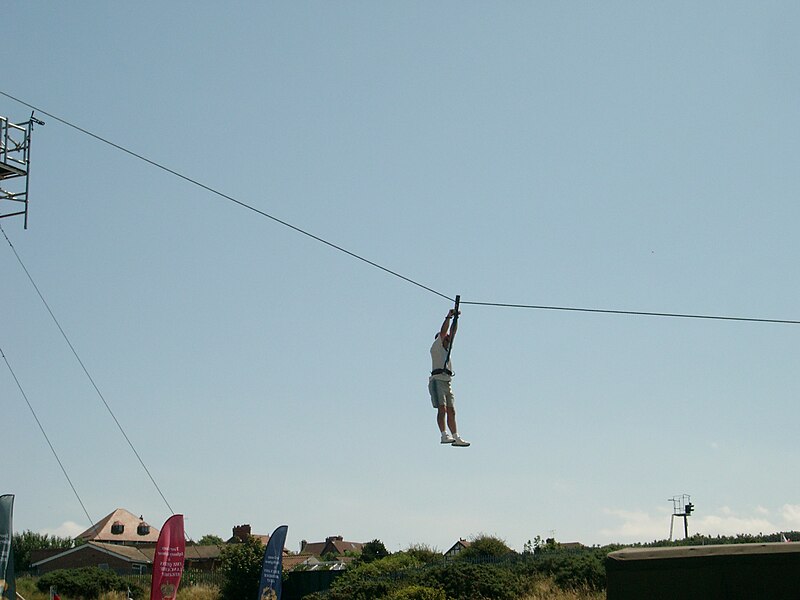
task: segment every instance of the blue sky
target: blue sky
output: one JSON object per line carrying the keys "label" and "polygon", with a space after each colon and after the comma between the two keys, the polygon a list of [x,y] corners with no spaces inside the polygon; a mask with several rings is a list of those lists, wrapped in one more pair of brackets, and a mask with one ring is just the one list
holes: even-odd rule
{"label": "blue sky", "polygon": [[[9,3],[3,8],[18,45],[6,49],[0,90],[449,296],[469,301],[798,319],[796,272],[800,137],[796,2],[526,2],[275,2]],[[495,534],[517,549],[537,535],[590,544],[657,540],[668,536],[673,494],[690,493],[697,508],[689,529],[710,535],[800,529],[800,485],[792,474],[799,457],[792,433],[798,415],[797,326],[464,306],[453,356],[460,431],[473,445],[465,450],[441,447],[427,392],[430,345],[450,302],[153,167],[39,113],[47,124],[34,132],[28,231],[17,218],[0,222],[104,396],[190,536],[229,535],[234,524],[249,523],[261,534],[288,523],[288,547],[336,534],[357,542],[380,538],[392,552],[418,542],[444,550],[460,537]],[[4,240],[0,252],[0,344],[94,521],[121,506],[160,526],[170,513],[83,373]],[[9,372],[1,365],[0,392],[7,449],[3,493],[16,493],[15,528],[74,535],[89,525]],[[0,114],[24,122],[31,109],[0,95]]]}

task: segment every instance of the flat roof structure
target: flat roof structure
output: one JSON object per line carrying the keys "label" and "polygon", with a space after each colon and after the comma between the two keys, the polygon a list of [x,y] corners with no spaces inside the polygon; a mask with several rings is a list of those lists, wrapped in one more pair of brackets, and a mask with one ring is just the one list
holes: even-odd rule
{"label": "flat roof structure", "polygon": [[782,543],[739,544],[653,548],[629,548],[610,553],[606,560],[607,584],[607,600],[752,600],[760,598],[772,600],[794,600],[800,597],[800,543]]}

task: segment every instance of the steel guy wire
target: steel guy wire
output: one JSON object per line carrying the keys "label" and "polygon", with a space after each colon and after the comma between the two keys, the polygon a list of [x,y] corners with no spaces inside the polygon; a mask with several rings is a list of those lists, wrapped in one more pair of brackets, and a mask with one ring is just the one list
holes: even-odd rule
{"label": "steel guy wire", "polygon": [[89,514],[80,496],[75,487],[42,424],[27,395],[23,388],[2,348],[0,348],[0,353],[8,369],[38,426],[67,481],[89,522],[90,526],[95,523]]}
{"label": "steel guy wire", "polygon": [[172,514],[175,514],[172,508],[127,434],[125,430],[113,411],[72,343],[56,317],[10,240],[0,225],[0,230],[11,248],[16,258],[36,292],[67,344],[100,399],[120,431],[160,496]]}

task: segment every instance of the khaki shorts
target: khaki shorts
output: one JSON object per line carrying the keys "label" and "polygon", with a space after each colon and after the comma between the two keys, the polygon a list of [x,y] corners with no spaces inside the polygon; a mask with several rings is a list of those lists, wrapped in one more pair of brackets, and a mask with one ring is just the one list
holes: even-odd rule
{"label": "khaki shorts", "polygon": [[450,381],[444,381],[430,378],[428,387],[433,407],[438,409],[440,406],[453,407],[455,406],[455,402]]}

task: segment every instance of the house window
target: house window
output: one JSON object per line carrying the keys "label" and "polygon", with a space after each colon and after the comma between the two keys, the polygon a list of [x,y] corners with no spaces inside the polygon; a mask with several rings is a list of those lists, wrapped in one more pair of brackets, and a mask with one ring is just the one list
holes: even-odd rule
{"label": "house window", "polygon": [[111,529],[111,533],[115,535],[119,535],[123,533],[124,531],[124,526],[120,521],[116,521],[112,524]]}
{"label": "house window", "polygon": [[146,565],[137,563],[132,564],[132,573],[137,574],[142,574],[146,573]]}
{"label": "house window", "polygon": [[150,532],[150,528],[149,524],[143,522],[138,525],[137,530],[137,534],[141,536],[145,536],[149,534]]}

